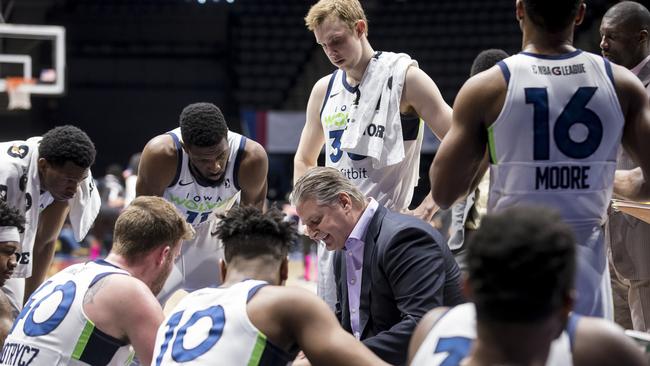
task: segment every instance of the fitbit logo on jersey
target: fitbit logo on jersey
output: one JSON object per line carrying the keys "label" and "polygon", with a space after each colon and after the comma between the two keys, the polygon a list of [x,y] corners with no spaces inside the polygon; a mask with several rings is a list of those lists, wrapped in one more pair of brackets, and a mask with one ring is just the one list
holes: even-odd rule
{"label": "fitbit logo on jersey", "polygon": [[340,169],[342,175],[348,179],[352,180],[357,179],[366,179],[367,177],[367,170],[364,168],[354,169],[356,168],[347,168],[343,169]]}

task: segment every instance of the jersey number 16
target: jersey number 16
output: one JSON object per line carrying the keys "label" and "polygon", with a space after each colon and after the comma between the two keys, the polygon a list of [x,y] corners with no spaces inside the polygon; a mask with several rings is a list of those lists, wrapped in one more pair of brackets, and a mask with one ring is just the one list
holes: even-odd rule
{"label": "jersey number 16", "polygon": [[[558,149],[568,157],[576,159],[583,159],[588,157],[596,151],[602,141],[603,133],[602,121],[596,113],[586,107],[596,91],[597,87],[579,87],[556,120],[553,129],[553,137]],[[526,103],[534,105],[534,160],[549,160],[550,139],[549,116],[549,104],[547,88],[525,88]],[[588,130],[587,137],[582,141],[575,141],[570,134],[571,128],[577,124],[583,124]]]}

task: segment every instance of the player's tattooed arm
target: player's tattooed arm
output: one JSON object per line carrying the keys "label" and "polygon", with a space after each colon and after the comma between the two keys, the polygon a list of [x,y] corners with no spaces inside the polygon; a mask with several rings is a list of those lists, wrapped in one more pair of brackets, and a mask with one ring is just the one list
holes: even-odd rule
{"label": "player's tattooed arm", "polygon": [[110,280],[111,276],[107,276],[101,279],[91,287],[88,289],[84,297],[83,302],[84,305],[88,304],[92,304],[95,297],[98,292],[107,285]]}

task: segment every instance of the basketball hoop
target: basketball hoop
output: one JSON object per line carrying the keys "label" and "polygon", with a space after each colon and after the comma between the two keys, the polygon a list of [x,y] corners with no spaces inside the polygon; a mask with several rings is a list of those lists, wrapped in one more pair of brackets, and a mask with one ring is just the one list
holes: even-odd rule
{"label": "basketball hoop", "polygon": [[33,79],[18,77],[9,77],[5,79],[6,90],[8,94],[8,110],[16,110],[18,109],[27,110],[31,109],[31,105],[30,94],[26,86],[35,83]]}

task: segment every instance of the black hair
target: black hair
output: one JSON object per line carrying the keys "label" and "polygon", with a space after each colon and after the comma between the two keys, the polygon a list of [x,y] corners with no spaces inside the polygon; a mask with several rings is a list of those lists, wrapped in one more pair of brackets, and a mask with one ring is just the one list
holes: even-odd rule
{"label": "black hair", "polygon": [[44,134],[38,148],[39,156],[55,166],[61,166],[69,161],[82,168],[88,168],[94,163],[96,154],[95,146],[86,133],[77,127],[70,125],[55,127]]}
{"label": "black hair", "polygon": [[532,22],[549,32],[554,33],[561,31],[574,21],[582,0],[523,0],[524,6],[526,13]]}
{"label": "black hair", "polygon": [[623,25],[634,32],[645,30],[650,31],[650,12],[646,7],[639,3],[632,1],[623,1],[611,7],[602,18],[616,18],[618,23]]}
{"label": "black hair", "polygon": [[200,147],[208,147],[216,145],[227,137],[228,128],[224,117],[220,109],[212,103],[195,103],[189,105],[182,110],[180,117],[180,122],[181,134],[184,142],[190,145]]}
{"label": "black hair", "polygon": [[226,213],[219,216],[221,220],[217,225],[216,234],[223,244],[225,261],[230,262],[233,257],[238,257],[249,260],[261,256],[270,256],[276,260],[280,261],[287,256],[291,244],[296,237],[295,223],[284,219],[284,214],[274,206],[265,213],[252,206],[235,206]]}
{"label": "black hair", "polygon": [[468,242],[468,251],[467,258],[469,275],[468,279],[479,320],[515,323],[531,323],[543,319],[564,305],[573,287],[575,268],[575,241],[570,227],[564,223],[556,212],[546,208],[522,206],[506,209],[500,213],[486,216],[482,222],[480,227]]}
{"label": "black hair", "polygon": [[471,67],[470,76],[473,76],[488,69],[489,69],[495,65],[500,61],[510,56],[504,50],[500,49],[488,49],[480,52],[475,58],[473,62]]}
{"label": "black hair", "polygon": [[0,226],[12,226],[17,228],[20,233],[24,232],[25,219],[18,209],[10,207],[4,200],[0,200]]}

